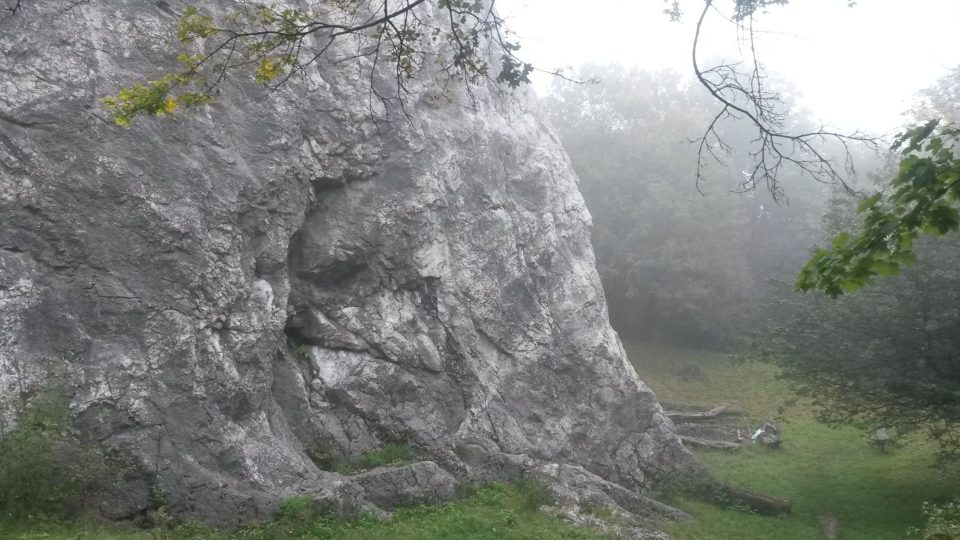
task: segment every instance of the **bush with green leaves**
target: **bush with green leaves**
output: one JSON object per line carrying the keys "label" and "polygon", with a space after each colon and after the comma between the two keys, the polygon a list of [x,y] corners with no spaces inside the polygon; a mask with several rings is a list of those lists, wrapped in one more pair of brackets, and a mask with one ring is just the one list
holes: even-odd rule
{"label": "bush with green leaves", "polygon": [[513,482],[513,486],[520,501],[521,508],[527,511],[534,511],[539,509],[544,506],[551,506],[556,504],[556,498],[545,480],[533,475],[525,475]]}
{"label": "bush with green leaves", "polygon": [[69,398],[58,375],[51,375],[32,398],[24,400],[18,407],[15,427],[0,436],[0,517],[17,519],[71,517],[83,510],[85,496],[97,487],[113,480],[122,472],[124,465],[119,456],[109,455],[99,448],[81,442],[71,432],[69,409]]}
{"label": "bush with green leaves", "polygon": [[913,529],[910,534],[918,536],[924,540],[960,540],[960,498],[956,498],[948,502],[942,504],[924,503],[922,511],[925,522],[924,529]]}
{"label": "bush with green leaves", "polygon": [[[833,299],[820,295],[796,295],[786,289],[776,308],[791,314],[782,323],[774,323],[756,337],[755,347],[762,357],[779,365],[799,395],[811,398],[820,419],[831,424],[852,424],[872,433],[881,426],[901,434],[921,431],[937,442],[943,461],[960,461],[960,325],[960,237],[947,237],[939,239],[920,238],[910,250],[916,252],[918,261],[895,276],[882,280],[854,294]],[[852,206],[845,199],[835,199],[827,216],[828,227],[834,234],[856,219]]]}

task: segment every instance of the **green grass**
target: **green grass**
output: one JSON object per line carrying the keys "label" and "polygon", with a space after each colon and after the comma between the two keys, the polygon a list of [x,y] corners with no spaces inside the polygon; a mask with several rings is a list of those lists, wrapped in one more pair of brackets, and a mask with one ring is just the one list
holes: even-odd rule
{"label": "green grass", "polygon": [[363,454],[352,460],[337,467],[337,472],[343,475],[349,475],[382,466],[393,465],[399,465],[412,462],[415,456],[413,449],[408,444],[388,443],[381,449],[371,452]]}
{"label": "green grass", "polygon": [[[640,378],[656,392],[658,399],[668,410],[677,405],[688,405],[701,407],[705,410],[721,403],[727,403],[730,409],[747,413],[752,417],[769,419],[778,415],[781,409],[787,407],[792,399],[785,382],[778,380],[775,366],[754,362],[733,362],[728,355],[702,350],[681,348],[667,345],[625,341],[624,346]],[[809,418],[808,411],[792,411]]]}
{"label": "green grass", "polygon": [[639,374],[663,402],[708,407],[724,401],[755,419],[782,416],[782,449],[776,450],[752,446],[735,453],[697,451],[698,457],[719,480],[751,490],[792,500],[794,513],[784,518],[763,517],[683,498],[670,501],[698,518],[696,525],[670,524],[669,531],[677,540],[808,539],[822,538],[820,518],[831,514],[838,520],[843,540],[905,539],[907,528],[920,525],[922,501],[943,500],[960,493],[960,474],[955,467],[944,472],[935,468],[934,445],[922,440],[904,440],[883,454],[871,443],[863,432],[850,428],[833,429],[815,421],[809,404],[794,402],[785,382],[777,379],[774,367],[755,363],[736,363],[721,354],[638,343],[624,343]]}
{"label": "green grass", "polygon": [[0,523],[0,538],[12,540],[42,539],[47,540],[277,540],[285,539],[348,540],[384,539],[399,540],[539,540],[566,539],[597,540],[610,538],[595,529],[575,526],[537,510],[548,499],[542,489],[533,484],[523,482],[516,484],[495,483],[482,488],[463,500],[436,506],[420,506],[399,509],[388,523],[369,517],[348,521],[332,519],[316,512],[311,501],[306,498],[294,498],[285,503],[276,520],[258,524],[228,534],[195,524],[186,524],[174,529],[139,531],[71,524],[63,525],[40,522]]}

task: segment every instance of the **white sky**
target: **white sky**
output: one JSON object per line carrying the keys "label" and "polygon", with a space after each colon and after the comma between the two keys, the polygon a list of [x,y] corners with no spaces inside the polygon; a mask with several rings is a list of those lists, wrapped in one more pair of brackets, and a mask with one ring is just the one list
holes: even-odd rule
{"label": "white sky", "polygon": [[[960,0],[861,0],[852,8],[847,7],[847,0],[793,0],[788,6],[774,7],[756,19],[755,28],[769,33],[758,34],[759,57],[769,70],[791,81],[802,96],[800,103],[817,119],[845,130],[862,129],[878,134],[894,131],[902,122],[901,113],[909,108],[915,93],[960,64]],[[662,0],[498,0],[499,10],[522,43],[521,58],[547,70],[589,62],[612,62],[652,69],[672,68],[683,74],[691,74],[690,52],[694,27],[703,0],[682,0],[687,11],[682,23],[672,23],[662,12],[665,6]],[[715,13],[708,16],[707,32],[701,47],[701,59],[721,55],[733,59],[738,53],[738,37],[732,26]],[[541,93],[550,84],[545,76],[534,80]],[[716,0],[723,13],[730,14],[729,1]]]}

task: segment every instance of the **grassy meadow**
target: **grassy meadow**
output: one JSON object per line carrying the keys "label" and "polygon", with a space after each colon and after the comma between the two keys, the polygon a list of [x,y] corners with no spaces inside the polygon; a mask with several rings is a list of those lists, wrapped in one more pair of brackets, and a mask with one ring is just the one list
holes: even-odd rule
{"label": "grassy meadow", "polygon": [[695,453],[720,480],[749,490],[792,500],[793,514],[784,518],[764,517],[682,498],[669,501],[698,518],[696,525],[670,524],[668,530],[678,540],[808,539],[827,538],[825,529],[831,521],[839,539],[849,540],[907,539],[908,529],[920,525],[922,501],[943,501],[960,493],[960,471],[955,467],[943,470],[934,467],[934,448],[924,440],[903,440],[882,454],[863,432],[850,428],[833,429],[814,420],[809,404],[794,401],[785,382],[777,379],[774,366],[749,362],[735,362],[723,354],[626,341],[624,345],[641,378],[654,390],[665,407],[689,405],[708,409],[719,403],[728,403],[731,409],[748,413],[755,428],[759,421],[778,417],[783,444],[777,451],[754,445],[733,453],[704,450]]}
{"label": "grassy meadow", "polygon": [[231,533],[220,532],[202,525],[189,523],[168,527],[158,527],[148,530],[75,524],[61,524],[44,521],[9,523],[0,522],[0,539],[9,540],[284,540],[292,539],[313,540],[458,540],[598,540],[609,538],[594,529],[572,525],[562,520],[539,511],[540,506],[548,502],[542,489],[535,485],[498,483],[483,487],[465,499],[437,506],[418,506],[397,510],[390,521],[384,522],[370,517],[349,521],[333,519],[317,513],[310,500],[294,498],[285,503],[276,520],[252,525]]}

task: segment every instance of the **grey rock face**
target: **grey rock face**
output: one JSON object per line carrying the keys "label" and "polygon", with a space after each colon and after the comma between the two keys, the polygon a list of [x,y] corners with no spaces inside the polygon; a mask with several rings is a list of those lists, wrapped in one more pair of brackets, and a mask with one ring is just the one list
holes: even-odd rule
{"label": "grey rock face", "polygon": [[[472,99],[457,93],[440,99],[442,84],[428,74],[414,82],[405,105],[410,117],[370,105],[369,64],[334,67],[325,63],[273,93],[242,81],[229,81],[215,106],[173,119],[146,119],[125,130],[103,120],[97,100],[122,86],[171,68],[171,31],[181,2],[97,1],[66,8],[63,1],[30,2],[0,23],[0,398],[8,401],[22,385],[37,384],[37,367],[45,358],[69,361],[74,425],[89,441],[130,454],[139,468],[116,493],[102,494],[101,511],[112,517],[128,517],[146,509],[150,488],[160,488],[179,514],[227,525],[268,514],[283,497],[308,493],[339,511],[453,496],[460,481],[516,475],[519,470],[561,463],[634,493],[688,463],[688,457],[651,391],[638,378],[611,328],[589,241],[590,218],[563,150],[528,98],[474,85]],[[335,462],[378,448],[388,442],[407,442],[430,462],[348,478],[320,470],[307,454],[319,450]],[[625,506],[628,497],[608,494]],[[387,85],[390,73],[373,80]]]}

